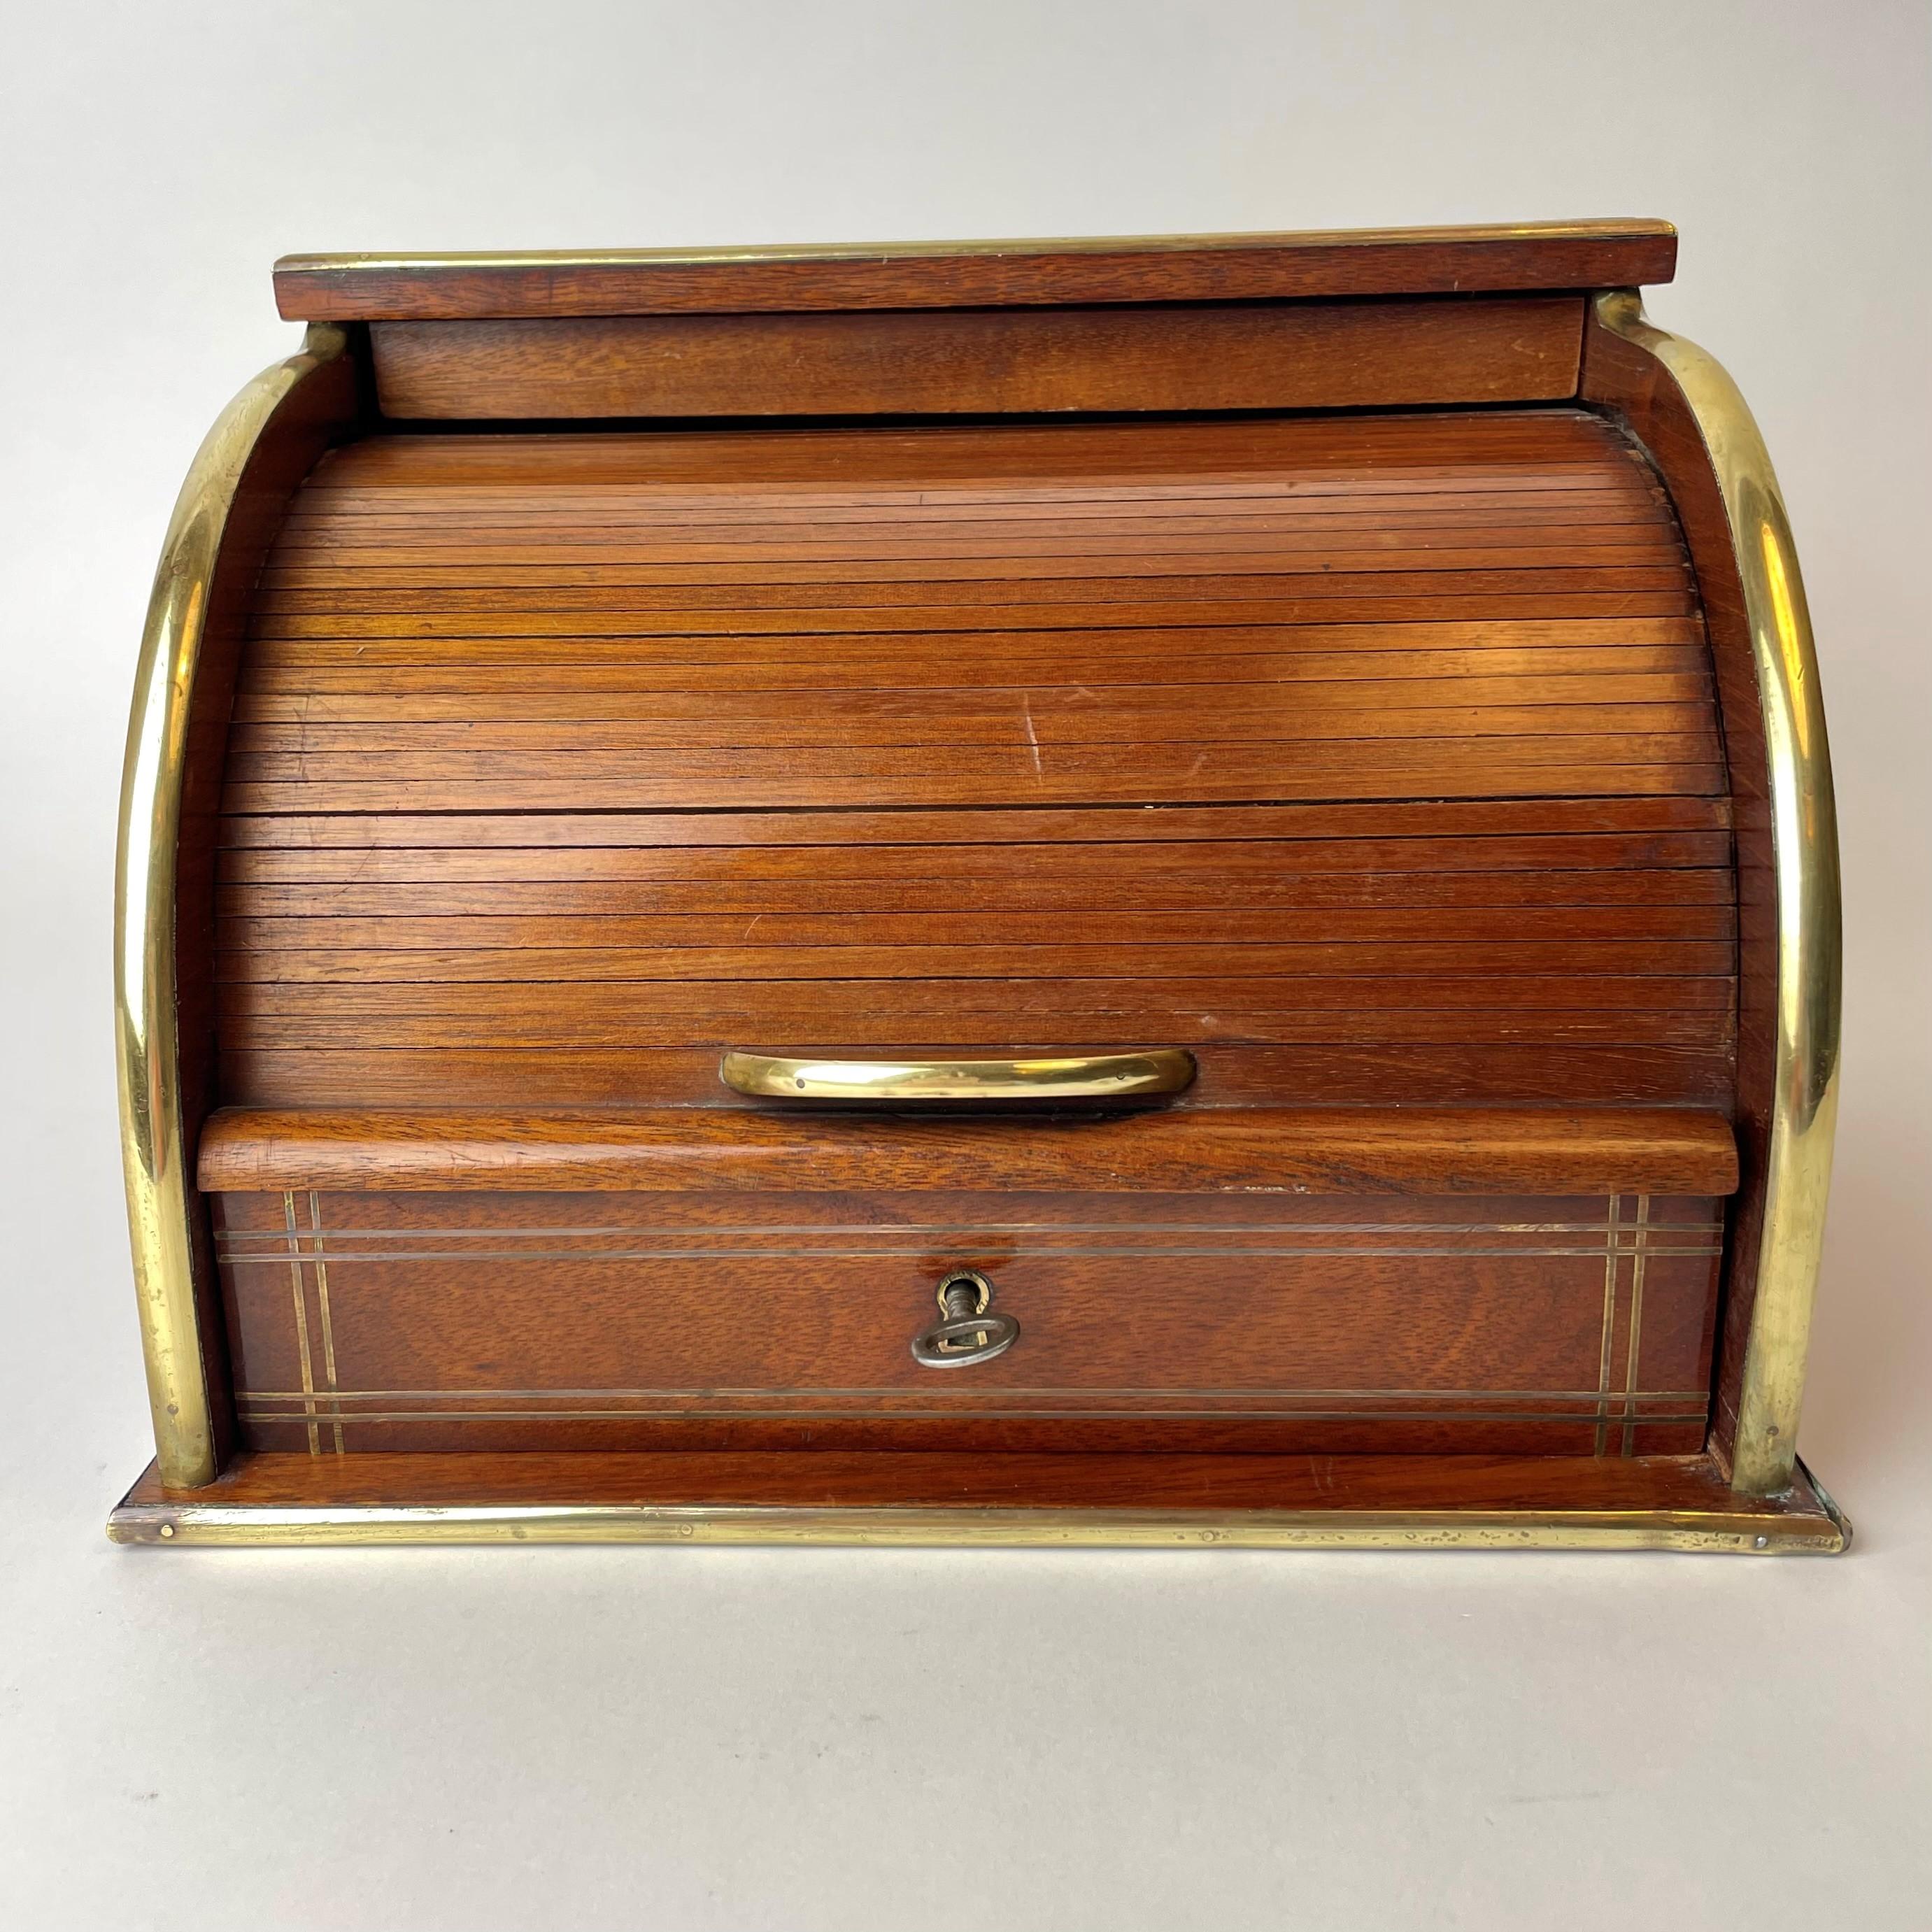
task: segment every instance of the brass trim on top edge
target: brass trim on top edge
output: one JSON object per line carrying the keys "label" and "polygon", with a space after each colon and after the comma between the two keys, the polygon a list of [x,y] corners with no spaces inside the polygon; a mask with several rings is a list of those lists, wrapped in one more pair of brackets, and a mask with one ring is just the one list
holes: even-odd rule
{"label": "brass trim on top edge", "polygon": [[1813,632],[1788,517],[1766,445],[1736,382],[1708,352],[1650,324],[1636,290],[1616,290],[1598,296],[1594,311],[1605,329],[1647,352],[1674,381],[1696,423],[1720,490],[1737,560],[1766,736],[1776,898],[1777,976],[1774,1088],[1763,1174],[1764,1204],[1754,1298],[1744,1364],[1732,1481],[1739,1492],[1776,1494],[1792,1482],[1811,1317],[1822,1250],[1838,1098],[1842,994],[1841,903],[1834,796]]}
{"label": "brass trim on top edge", "polygon": [[265,429],[299,384],[345,352],[346,333],[335,324],[310,324],[301,352],[256,376],[222,412],[194,457],[168,525],[147,614],[135,682],[120,797],[114,911],[116,1042],[122,1153],[144,1356],[160,1474],[170,1485],[191,1487],[212,1481],[217,1471],[212,1402],[201,1342],[194,1274],[192,1149],[188,1146],[180,1086],[175,936],[178,856],[189,715],[216,566],[242,474]]}

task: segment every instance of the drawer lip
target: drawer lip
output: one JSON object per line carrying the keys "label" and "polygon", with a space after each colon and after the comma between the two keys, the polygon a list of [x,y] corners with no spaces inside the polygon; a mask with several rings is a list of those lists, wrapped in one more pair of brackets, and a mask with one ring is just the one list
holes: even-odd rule
{"label": "drawer lip", "polygon": [[921,1119],[741,1108],[519,1112],[227,1109],[211,1117],[201,1140],[198,1179],[203,1191],[925,1191],[962,1187],[1107,1192],[1729,1196],[1738,1179],[1736,1137],[1722,1114],[1685,1108],[1178,1108],[1086,1119],[956,1117]]}

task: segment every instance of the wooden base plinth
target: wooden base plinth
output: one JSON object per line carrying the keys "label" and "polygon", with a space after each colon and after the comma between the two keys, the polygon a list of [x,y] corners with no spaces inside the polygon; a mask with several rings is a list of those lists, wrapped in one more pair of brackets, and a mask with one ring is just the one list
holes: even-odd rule
{"label": "wooden base plinth", "polygon": [[1850,1527],[1802,1466],[1791,1490],[1768,1498],[1736,1495],[1708,1457],[1551,1458],[1040,1454],[948,1455],[830,1451],[758,1454],[250,1455],[204,1490],[166,1490],[151,1466],[110,1517],[108,1534],[123,1544],[191,1545],[579,1542],[1299,1548],[1552,1548],[1833,1554],[1847,1547]]}

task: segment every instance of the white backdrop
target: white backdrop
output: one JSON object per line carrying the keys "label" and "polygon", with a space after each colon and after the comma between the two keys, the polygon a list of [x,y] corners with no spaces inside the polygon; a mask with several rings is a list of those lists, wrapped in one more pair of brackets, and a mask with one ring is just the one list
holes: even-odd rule
{"label": "white backdrop", "polygon": [[[4,1045],[0,1556],[0,1923],[23,1927],[429,1928],[1192,1927],[1924,1925],[1932,1783],[1928,1310],[1928,10],[1922,0],[1607,8],[1546,0],[1450,4],[74,4],[0,6],[0,488]],[[107,949],[113,813],[132,660],[158,539],[187,460],[225,398],[295,338],[273,316],[267,270],[283,250],[683,244],[1386,224],[1660,214],[1683,229],[1682,276],[1652,310],[1726,359],[1757,409],[1790,496],[1819,632],[1839,772],[1850,915],[1846,1102],[1804,1451],[1859,1522],[1860,1549],[1838,1564],[1652,1558],[569,1551],[148,1554],[110,1549],[101,1517],[149,1452],[115,1154]]]}

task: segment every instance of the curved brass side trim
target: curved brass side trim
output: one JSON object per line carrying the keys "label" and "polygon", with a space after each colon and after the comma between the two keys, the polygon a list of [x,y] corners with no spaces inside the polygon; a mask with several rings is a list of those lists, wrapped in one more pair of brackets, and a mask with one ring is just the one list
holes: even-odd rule
{"label": "curved brass side trim", "polygon": [[1730,376],[1707,352],[1649,324],[1635,291],[1618,290],[1598,297],[1595,314],[1604,328],[1646,352],[1674,380],[1698,426],[1721,494],[1738,568],[1766,736],[1776,895],[1777,982],[1774,1089],[1763,1179],[1764,1207],[1755,1291],[1742,1384],[1732,1486],[1750,1494],[1774,1494],[1791,1483],[1814,1299],[1820,1259],[1838,1104],[1842,988],[1840,886],[1833,784],[1812,630],[1787,514],[1767,451],[1747,404]]}
{"label": "curved brass side trim", "polygon": [[1157,1096],[1181,1090],[1196,1077],[1194,1056],[1183,1048],[1160,1049],[1067,1057],[920,1062],[816,1059],[745,1051],[727,1052],[720,1063],[720,1079],[735,1091],[758,1097],[899,1105],[968,1101],[1106,1100]]}
{"label": "curved brass side trim", "polygon": [[145,1360],[160,1467],[166,1483],[184,1488],[209,1483],[216,1472],[211,1404],[196,1306],[191,1225],[192,1150],[187,1146],[180,1086],[175,932],[178,854],[190,709],[216,565],[244,469],[270,419],[303,381],[345,352],[346,334],[336,325],[311,325],[302,352],[253,380],[220,415],[196,452],[168,526],[147,615],[135,683],[120,797],[114,921],[116,1063],[124,1172]]}

